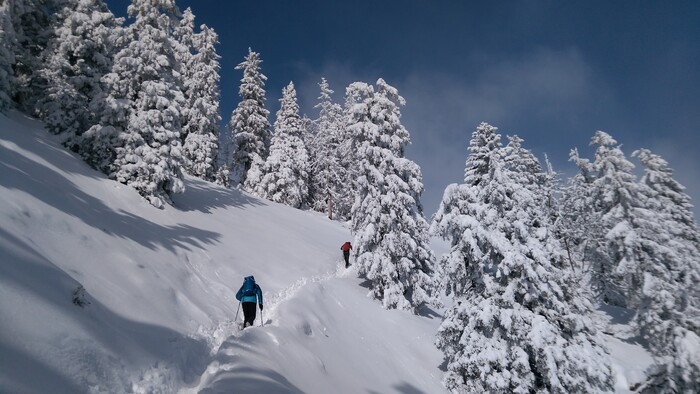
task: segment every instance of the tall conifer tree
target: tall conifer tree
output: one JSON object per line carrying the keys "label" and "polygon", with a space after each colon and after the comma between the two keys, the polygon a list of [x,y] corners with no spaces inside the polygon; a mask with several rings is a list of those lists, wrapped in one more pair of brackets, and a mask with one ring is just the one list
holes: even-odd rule
{"label": "tall conifer tree", "polygon": [[113,31],[120,28],[123,20],[114,17],[102,0],[69,0],[53,17],[54,24],[52,38],[45,53],[45,63],[39,74],[47,82],[47,89],[38,103],[41,116],[50,131],[54,133],[64,133],[65,143],[77,151],[82,150],[79,141],[82,134],[99,121],[100,114],[93,105],[93,101],[101,99],[105,93],[100,79],[111,71],[116,42]]}
{"label": "tall conifer tree", "polygon": [[251,168],[257,173],[267,157],[271,139],[271,129],[268,119],[269,111],[265,109],[265,81],[267,77],[261,73],[260,66],[262,62],[260,55],[249,48],[249,52],[244,61],[235,67],[239,70],[243,70],[243,76],[239,90],[241,101],[233,112],[227,129],[231,132],[230,151],[232,155],[229,167],[234,182],[244,184]]}
{"label": "tall conifer tree", "polygon": [[64,0],[5,0],[9,4],[16,45],[13,49],[15,57],[14,68],[13,100],[21,110],[29,114],[38,115],[37,99],[41,98],[46,87],[46,81],[40,76],[39,72],[43,67],[43,53],[47,47],[50,36],[51,13],[55,10],[60,9]]}
{"label": "tall conifer tree", "polygon": [[319,103],[314,107],[319,109],[319,117],[313,124],[313,132],[309,133],[310,138],[307,146],[310,152],[310,204],[313,209],[320,212],[326,212],[331,208],[330,214],[336,213],[336,217],[347,218],[349,212],[343,212],[341,200],[350,190],[351,181],[347,176],[347,170],[342,166],[339,148],[343,122],[343,114],[341,106],[333,102],[331,95],[333,93],[324,77],[319,84],[320,90]]}
{"label": "tall conifer tree", "polygon": [[269,154],[259,173],[254,170],[250,172],[245,184],[246,188],[261,197],[297,208],[301,208],[308,198],[308,154],[302,138],[303,130],[303,124],[299,114],[299,107],[297,102],[296,91],[292,82],[283,90],[280,109],[276,114],[275,130]]}
{"label": "tall conifer tree", "polygon": [[181,77],[184,100],[184,104],[181,109],[181,125],[180,140],[183,145],[189,131],[191,95],[190,86],[193,82],[193,58],[195,51],[194,45],[195,35],[195,16],[189,7],[183,11],[178,24],[173,27],[174,49],[175,59],[179,66],[179,73]]}
{"label": "tall conifer tree", "polygon": [[127,13],[135,20],[125,31],[125,46],[115,56],[112,72],[105,77],[109,84],[108,105],[111,109],[111,113],[104,115],[100,126],[94,127],[88,137],[110,141],[105,146],[111,145],[113,160],[108,169],[110,176],[123,183],[130,185],[157,207],[170,200],[170,195],[184,190],[181,169],[182,161],[180,135],[181,129],[181,110],[184,103],[183,88],[175,52],[174,28],[178,25],[179,12],[173,0],[133,0]]}
{"label": "tall conifer tree", "polygon": [[15,50],[17,47],[17,40],[13,25],[11,7],[9,1],[3,1],[0,5],[0,112],[4,112],[8,108],[12,106],[12,92],[15,81],[14,73],[15,57]]}
{"label": "tall conifer tree", "polygon": [[185,135],[183,147],[186,170],[193,175],[212,181],[223,177],[227,178],[227,174],[222,175],[217,163],[219,140],[219,125],[221,118],[219,106],[220,98],[220,92],[218,87],[220,66],[219,61],[220,57],[216,52],[215,46],[218,42],[218,36],[214,30],[205,25],[201,25],[201,31],[193,37],[193,44],[196,52],[190,59],[189,69],[191,76],[185,81],[185,88],[188,112],[187,123],[183,126]]}
{"label": "tall conifer tree", "polygon": [[483,122],[472,135],[466,167],[464,184],[448,186],[432,225],[432,232],[451,241],[451,251],[442,258],[442,273],[448,293],[454,296],[453,307],[449,309],[438,332],[437,346],[445,353],[447,371],[444,380],[447,387],[456,392],[604,392],[612,390],[612,374],[605,350],[591,322],[585,315],[588,311],[587,303],[566,280],[567,273],[561,269],[563,257],[559,244],[543,220],[541,188],[531,187],[544,175],[534,157],[520,146],[521,139],[512,138],[508,148],[502,148],[495,128]]}
{"label": "tall conifer tree", "polygon": [[410,141],[408,132],[400,122],[401,114],[398,106],[406,104],[396,89],[380,78],[376,84],[376,89],[364,83],[353,83],[346,90],[348,114],[346,128],[348,132],[352,134],[358,162],[357,195],[351,211],[356,260],[359,274],[371,281],[371,295],[382,301],[384,307],[408,310],[415,312],[423,305],[437,303],[433,276],[434,266],[434,256],[429,246],[428,225],[423,216],[420,198],[423,188],[421,171],[417,164],[403,157],[405,148]]}
{"label": "tall conifer tree", "polygon": [[697,285],[700,280],[700,234],[692,213],[690,198],[684,191],[684,187],[673,178],[673,172],[665,160],[645,148],[632,153],[644,164],[644,174],[641,180],[646,195],[645,204],[637,219],[645,238],[656,240],[645,244],[645,248],[659,257],[658,263],[645,269],[641,300],[635,319],[640,335],[644,338],[655,355],[658,362],[649,369],[650,378],[641,392],[693,393],[700,391],[700,292]]}
{"label": "tall conifer tree", "polygon": [[664,232],[656,228],[659,224],[658,215],[652,210],[645,209],[651,192],[647,186],[637,182],[633,173],[634,165],[629,162],[613,138],[603,131],[597,131],[590,143],[596,146],[595,160],[591,162],[573,156],[573,160],[578,163],[587,182],[587,205],[592,211],[593,216],[600,226],[599,230],[590,232],[588,237],[593,249],[589,256],[592,264],[591,277],[593,286],[604,303],[635,309],[639,307],[641,301],[645,274],[655,272],[663,265],[667,251],[659,237]]}

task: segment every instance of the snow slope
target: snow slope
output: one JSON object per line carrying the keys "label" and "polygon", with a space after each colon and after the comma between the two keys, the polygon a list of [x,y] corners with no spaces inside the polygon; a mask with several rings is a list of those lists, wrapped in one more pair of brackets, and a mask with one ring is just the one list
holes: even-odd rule
{"label": "snow slope", "polygon": [[[13,112],[8,117],[0,115],[0,259],[0,393],[76,393],[80,392],[189,393],[442,393],[442,356],[432,343],[441,319],[440,312],[426,309],[422,316],[382,309],[377,302],[366,297],[368,290],[353,270],[341,268],[340,244],[351,238],[348,229],[320,214],[296,210],[192,178],[186,178],[187,191],[162,210],[155,209],[128,187],[109,180],[60,146],[56,137],[46,134],[41,123]],[[255,275],[265,294],[265,308],[255,327],[240,331],[234,320],[238,305],[234,295],[245,275]],[[651,361],[647,353],[637,345],[611,338],[610,343],[617,369],[619,393],[643,377],[642,372]],[[73,292],[82,284],[89,304],[82,308],[72,303]]]}
{"label": "snow slope", "polygon": [[[347,228],[318,214],[296,210],[188,177],[186,193],[175,197],[174,206],[156,210],[128,187],[106,179],[59,145],[56,137],[47,134],[40,123],[16,113],[0,117],[0,285],[0,392],[171,392],[192,387],[209,392],[236,387],[267,388],[254,370],[288,385],[304,392],[356,392],[359,387],[384,392],[413,386],[423,391],[440,392],[441,358],[431,341],[440,319],[385,311],[364,296],[367,291],[352,274],[340,269],[340,244],[350,238]],[[266,328],[254,328],[239,334],[232,321],[239,306],[234,296],[244,276],[254,274],[264,291]],[[82,309],[71,302],[73,291],[82,284],[90,304]],[[393,334],[409,327],[399,337]]]}

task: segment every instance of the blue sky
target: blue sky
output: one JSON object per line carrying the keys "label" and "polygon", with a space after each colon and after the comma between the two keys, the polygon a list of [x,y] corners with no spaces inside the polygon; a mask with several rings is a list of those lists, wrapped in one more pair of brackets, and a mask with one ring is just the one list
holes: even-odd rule
{"label": "blue sky", "polygon": [[[296,85],[302,111],[314,119],[319,78],[326,77],[341,104],[346,85],[355,81],[374,83],[380,77],[396,87],[407,102],[402,118],[413,139],[406,156],[421,165],[426,189],[422,200],[428,217],[436,210],[446,184],[461,182],[470,134],[482,120],[497,126],[502,135],[518,134],[537,155],[548,155],[557,170],[569,177],[576,169],[567,161],[570,149],[577,147],[585,158],[593,155],[587,144],[596,130],[605,130],[619,141],[628,157],[634,149],[648,148],[664,157],[676,171],[676,178],[686,186],[696,205],[700,197],[700,156],[696,153],[700,140],[700,1],[500,1],[494,2],[398,0],[319,1],[315,0],[265,1],[179,0],[179,9],[192,8],[197,24],[207,24],[220,34],[219,53],[222,57],[222,117],[226,123],[239,100],[237,94],[241,72],[234,69],[250,48],[261,53],[263,71],[267,77],[267,102],[273,122],[282,88],[291,80]],[[107,0],[113,13],[124,16],[129,0]]]}

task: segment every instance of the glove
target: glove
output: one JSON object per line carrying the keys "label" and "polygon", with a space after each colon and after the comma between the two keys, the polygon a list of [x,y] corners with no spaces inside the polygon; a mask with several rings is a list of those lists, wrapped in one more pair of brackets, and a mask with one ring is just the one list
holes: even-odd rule
{"label": "glove", "polygon": [[259,307],[262,312],[263,309],[263,304],[260,304]]}

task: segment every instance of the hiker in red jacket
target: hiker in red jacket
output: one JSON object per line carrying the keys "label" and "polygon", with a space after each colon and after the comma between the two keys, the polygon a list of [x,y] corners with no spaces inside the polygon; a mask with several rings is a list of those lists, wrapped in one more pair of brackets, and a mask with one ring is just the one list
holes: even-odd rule
{"label": "hiker in red jacket", "polygon": [[343,251],[343,255],[345,262],[345,267],[348,268],[349,266],[349,259],[350,251],[352,248],[352,246],[350,242],[346,242],[339,248]]}

